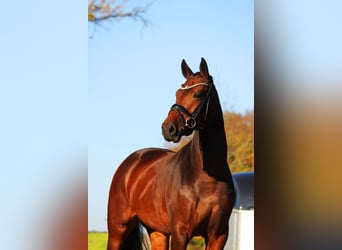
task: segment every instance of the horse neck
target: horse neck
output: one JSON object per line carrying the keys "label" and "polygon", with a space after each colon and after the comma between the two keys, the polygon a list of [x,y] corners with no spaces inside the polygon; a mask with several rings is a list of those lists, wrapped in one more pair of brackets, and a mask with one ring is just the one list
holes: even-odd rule
{"label": "horse neck", "polygon": [[224,121],[221,108],[217,94],[216,90],[214,89],[213,94],[215,98],[210,99],[207,121],[203,129],[195,132],[194,137],[192,141],[192,149],[197,152],[192,152],[198,155],[198,153],[201,155],[202,165],[201,164],[202,171],[204,171],[209,175],[220,181],[228,182],[232,182],[231,175],[227,161],[227,146],[224,125]]}

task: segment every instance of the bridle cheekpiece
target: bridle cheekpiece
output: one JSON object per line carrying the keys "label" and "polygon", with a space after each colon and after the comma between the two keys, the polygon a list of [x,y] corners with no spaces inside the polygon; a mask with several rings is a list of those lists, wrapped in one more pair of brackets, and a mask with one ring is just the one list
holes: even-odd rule
{"label": "bridle cheekpiece", "polygon": [[[178,115],[180,117],[181,123],[183,128],[193,129],[195,128],[197,124],[196,120],[205,104],[206,104],[206,108],[204,121],[205,119],[206,121],[207,116],[210,97],[212,85],[212,83],[198,83],[193,85],[189,86],[180,87],[180,90],[186,90],[199,86],[208,86],[209,88],[205,97],[193,112],[191,114],[184,106],[177,104],[173,104],[170,110],[170,111],[174,110]],[[182,114],[183,113],[189,118],[185,119]]]}

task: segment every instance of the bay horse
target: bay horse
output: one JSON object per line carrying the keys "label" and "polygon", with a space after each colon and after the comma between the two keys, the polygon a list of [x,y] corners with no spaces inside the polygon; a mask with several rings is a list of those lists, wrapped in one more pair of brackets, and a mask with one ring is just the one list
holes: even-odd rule
{"label": "bay horse", "polygon": [[205,59],[201,58],[200,71],[194,74],[183,59],[181,65],[182,73],[186,80],[176,92],[176,102],[171,108],[162,126],[162,134],[167,141],[174,142],[179,142],[182,136],[187,136],[193,133],[193,139],[178,152],[163,149],[149,148],[136,151],[123,161],[117,170],[112,181],[109,194],[107,224],[108,222],[108,250],[137,249],[142,249],[141,224],[145,227],[150,237],[152,250],[169,250],[169,243],[172,250],[185,250],[188,243],[193,236],[200,236],[204,238],[207,250],[223,250],[228,236],[229,218],[233,207],[235,196],[232,176],[227,163],[227,146],[222,111],[217,93]]}

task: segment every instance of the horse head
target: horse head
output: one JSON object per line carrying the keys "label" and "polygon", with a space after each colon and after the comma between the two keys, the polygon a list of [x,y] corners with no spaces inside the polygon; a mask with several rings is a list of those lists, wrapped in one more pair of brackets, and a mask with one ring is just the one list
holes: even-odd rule
{"label": "horse head", "polygon": [[183,58],[181,65],[182,73],[186,80],[176,92],[176,103],[171,108],[166,119],[165,120],[162,125],[162,132],[164,137],[167,141],[178,142],[183,135],[190,135],[193,131],[202,129],[205,124],[207,118],[212,86],[213,86],[212,78],[209,73],[206,61],[202,57],[199,69],[201,71],[193,73]]}

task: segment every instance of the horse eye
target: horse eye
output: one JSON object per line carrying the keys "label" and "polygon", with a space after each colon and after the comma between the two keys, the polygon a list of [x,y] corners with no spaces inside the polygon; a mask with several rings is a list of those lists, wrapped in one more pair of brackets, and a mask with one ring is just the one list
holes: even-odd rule
{"label": "horse eye", "polygon": [[203,92],[195,92],[193,96],[194,98],[198,99],[202,98]]}

